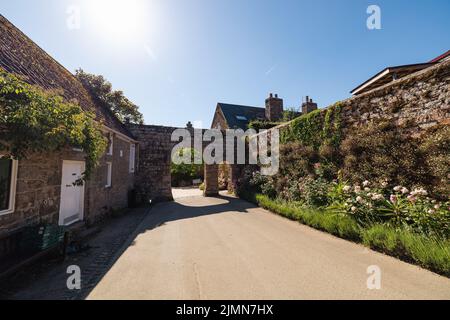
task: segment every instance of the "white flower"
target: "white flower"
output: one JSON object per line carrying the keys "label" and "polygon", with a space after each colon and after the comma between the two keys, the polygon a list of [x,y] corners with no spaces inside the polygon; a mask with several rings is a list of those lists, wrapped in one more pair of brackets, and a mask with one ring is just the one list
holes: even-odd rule
{"label": "white flower", "polygon": [[363,186],[366,187],[370,185],[370,182],[367,180],[363,182]]}
{"label": "white flower", "polygon": [[384,199],[383,195],[381,194],[373,194],[372,198],[371,199],[375,201]]}
{"label": "white flower", "polygon": [[356,201],[361,203],[363,200],[363,198],[359,196],[356,198]]}
{"label": "white flower", "polygon": [[358,185],[357,184],[354,188],[355,193],[359,193],[361,191],[361,187]]}
{"label": "white flower", "polygon": [[368,192],[369,190],[370,192],[370,188],[366,187],[365,186],[364,191]]}
{"label": "white flower", "polygon": [[432,214],[436,211],[432,209],[428,210],[429,215],[430,214]]}
{"label": "white flower", "polygon": [[439,208],[440,210],[440,204],[436,204],[434,207],[434,209],[438,210]]}
{"label": "white flower", "polygon": [[404,194],[406,194],[410,191],[405,187],[404,186],[401,190],[401,192]]}
{"label": "white flower", "polygon": [[352,206],[351,209],[352,212],[354,212],[358,209],[354,206]]}
{"label": "white flower", "polygon": [[387,181],[383,181],[381,184],[381,185],[383,188],[387,187],[388,183]]}
{"label": "white flower", "polygon": [[347,185],[343,187],[343,191],[345,192],[349,192],[351,188],[351,187]]}
{"label": "white flower", "polygon": [[428,194],[426,190],[422,188],[417,188],[413,190],[410,194],[413,196],[417,195],[426,196]]}
{"label": "white flower", "polygon": [[392,189],[397,192],[401,190],[402,188],[402,186],[397,186]]}

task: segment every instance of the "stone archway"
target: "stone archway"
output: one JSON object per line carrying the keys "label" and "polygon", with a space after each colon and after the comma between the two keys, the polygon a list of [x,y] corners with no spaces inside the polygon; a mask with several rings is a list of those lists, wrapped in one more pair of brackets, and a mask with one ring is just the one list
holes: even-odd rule
{"label": "stone archway", "polygon": [[[178,142],[171,141],[172,132],[181,128],[151,125],[129,125],[128,128],[133,134],[139,142],[138,155],[138,163],[135,174],[135,183],[138,200],[142,203],[146,203],[149,201],[169,201],[173,200],[172,191],[170,166],[171,168],[171,151]],[[204,181],[205,183],[204,196],[217,196],[219,192],[218,175],[218,165],[215,164],[211,165],[204,164]],[[234,185],[234,181],[238,176],[238,165],[232,165],[233,170],[230,170],[230,185]],[[191,144],[194,148],[193,138],[195,129],[191,128],[182,128],[189,130],[192,138]],[[201,153],[205,147],[210,142],[202,142]],[[226,148],[224,143],[223,153],[226,158]]]}

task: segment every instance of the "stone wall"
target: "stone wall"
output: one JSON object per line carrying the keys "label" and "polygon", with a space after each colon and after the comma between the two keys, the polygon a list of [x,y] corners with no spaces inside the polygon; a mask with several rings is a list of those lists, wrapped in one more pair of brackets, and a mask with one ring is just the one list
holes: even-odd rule
{"label": "stone wall", "polygon": [[[386,120],[404,128],[405,132],[414,136],[419,135],[426,129],[438,124],[450,124],[450,61],[446,61],[387,84],[383,86],[339,102],[342,107],[341,116],[343,131],[357,130],[360,126],[366,126],[369,122],[379,120]],[[276,127],[282,131],[289,126],[289,122]],[[327,112],[325,107],[322,112]]]}
{"label": "stone wall", "polygon": [[350,128],[354,128],[365,125],[372,120],[383,119],[391,121],[407,128],[414,134],[419,133],[423,130],[440,123],[450,124],[450,61],[448,61],[413,74],[363,94],[353,97],[342,102],[343,109],[342,118],[345,127]]}
{"label": "stone wall", "polygon": [[157,126],[147,125],[129,125],[129,129],[139,142],[139,158],[138,171],[136,175],[136,189],[139,202],[172,200],[170,167],[171,159],[171,152],[176,142],[171,142],[171,133],[178,128],[172,127]]}
{"label": "stone wall", "polygon": [[[48,154],[35,154],[25,159],[18,161],[18,170],[16,190],[15,209],[13,213],[0,215],[0,257],[10,249],[2,247],[2,240],[24,227],[44,223],[58,224],[61,188],[62,168],[63,160],[84,161],[84,153],[68,149]],[[128,203],[128,193],[134,186],[134,174],[129,172],[129,161],[130,143],[114,136],[113,155],[104,155],[100,161],[99,167],[95,169],[90,179],[85,186],[84,220],[87,224],[94,223],[112,210],[127,207]],[[105,188],[107,172],[106,161],[112,162],[112,184],[111,188]]]}

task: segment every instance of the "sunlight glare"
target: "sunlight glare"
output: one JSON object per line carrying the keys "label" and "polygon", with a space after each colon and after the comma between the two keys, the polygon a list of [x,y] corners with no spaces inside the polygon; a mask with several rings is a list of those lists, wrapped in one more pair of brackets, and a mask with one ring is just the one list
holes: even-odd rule
{"label": "sunlight glare", "polygon": [[88,2],[90,16],[98,32],[112,39],[120,42],[141,40],[145,29],[145,1],[139,0],[92,0]]}

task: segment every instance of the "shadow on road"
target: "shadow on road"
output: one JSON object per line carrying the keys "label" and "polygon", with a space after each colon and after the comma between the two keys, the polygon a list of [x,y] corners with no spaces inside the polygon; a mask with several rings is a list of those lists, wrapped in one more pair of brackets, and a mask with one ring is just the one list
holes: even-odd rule
{"label": "shadow on road", "polygon": [[[10,285],[0,288],[0,299],[72,300],[85,299],[114,265],[127,249],[135,244],[136,239],[139,235],[149,232],[170,222],[185,219],[193,219],[209,215],[221,214],[232,211],[238,214],[246,214],[250,208],[256,207],[252,204],[228,195],[221,195],[211,199],[214,201],[207,201],[202,197],[186,197],[178,199],[173,202],[164,202],[155,204],[149,209],[142,208],[132,211],[128,214],[111,220],[103,227],[101,232],[87,241],[88,250],[70,255],[63,263],[59,260],[45,261],[33,266],[10,279]],[[80,267],[81,273],[81,290],[68,290],[66,284],[68,276],[67,267],[71,265],[76,265]]]}

